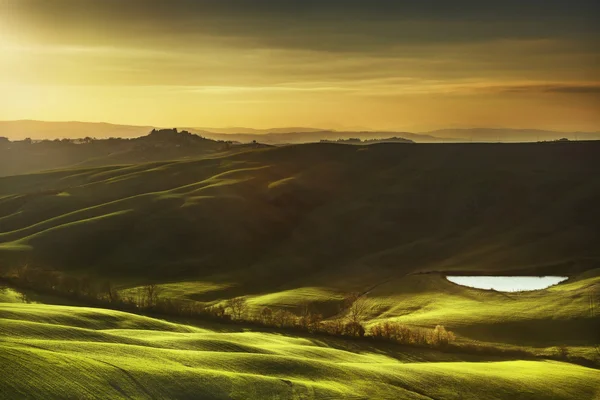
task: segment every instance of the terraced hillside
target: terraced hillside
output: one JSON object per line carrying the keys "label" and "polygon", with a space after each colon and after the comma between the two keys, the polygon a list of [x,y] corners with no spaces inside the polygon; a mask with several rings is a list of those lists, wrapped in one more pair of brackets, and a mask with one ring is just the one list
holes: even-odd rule
{"label": "terraced hillside", "polygon": [[35,304],[0,303],[0,398],[12,399],[25,397],[44,399],[82,398],[279,399],[283,398],[320,399],[352,398],[357,399],[489,399],[508,398],[531,399],[595,399],[600,395],[600,371],[593,369],[554,361],[528,361],[467,356],[392,346],[378,346],[331,339],[315,339],[247,330],[238,330],[216,325],[198,328],[110,310]]}

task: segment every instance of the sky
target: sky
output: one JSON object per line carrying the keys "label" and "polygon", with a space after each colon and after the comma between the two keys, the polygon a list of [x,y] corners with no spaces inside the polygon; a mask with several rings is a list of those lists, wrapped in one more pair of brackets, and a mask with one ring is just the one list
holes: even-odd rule
{"label": "sky", "polygon": [[338,129],[377,129],[424,131],[443,128],[493,127],[591,131],[600,131],[600,24],[595,23],[600,15],[600,4],[594,0],[497,1],[269,0],[0,0],[0,120],[98,121],[138,125],[212,127],[241,126],[259,128],[298,126]]}

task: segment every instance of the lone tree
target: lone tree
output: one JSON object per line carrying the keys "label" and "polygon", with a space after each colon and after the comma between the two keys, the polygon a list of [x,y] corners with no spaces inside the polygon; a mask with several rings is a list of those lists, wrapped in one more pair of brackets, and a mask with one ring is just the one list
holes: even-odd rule
{"label": "lone tree", "polygon": [[230,310],[231,314],[234,319],[240,319],[244,316],[247,311],[248,307],[246,300],[242,297],[236,297],[238,298],[233,298],[227,301],[227,306]]}
{"label": "lone tree", "polygon": [[149,308],[155,307],[158,304],[160,295],[162,290],[160,287],[155,284],[152,284],[145,287],[147,306]]}
{"label": "lone tree", "polygon": [[102,285],[100,290],[104,295],[107,300],[111,303],[118,303],[120,300],[119,292],[116,290],[110,281],[105,281]]}
{"label": "lone tree", "polygon": [[359,293],[354,292],[349,294],[345,297],[344,303],[348,311],[347,317],[350,323],[360,324],[365,318],[370,308],[367,301],[366,296]]}
{"label": "lone tree", "polygon": [[366,316],[370,307],[365,296],[355,292],[347,295],[344,300],[344,305],[347,310],[347,322],[344,326],[343,330],[343,334],[353,336],[357,336],[362,337],[366,333],[362,323]]}

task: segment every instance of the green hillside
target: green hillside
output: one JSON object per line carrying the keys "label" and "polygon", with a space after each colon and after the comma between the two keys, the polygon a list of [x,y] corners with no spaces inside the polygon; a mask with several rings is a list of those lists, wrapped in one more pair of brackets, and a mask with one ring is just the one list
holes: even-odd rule
{"label": "green hillside", "polygon": [[582,351],[593,342],[598,320],[589,311],[589,292],[598,290],[598,278],[588,274],[586,285],[564,284],[546,291],[509,295],[458,287],[437,274],[415,275],[427,271],[494,274],[555,274],[573,276],[600,266],[599,232],[600,164],[596,160],[600,143],[498,145],[466,144],[426,145],[383,144],[364,147],[324,144],[257,149],[190,160],[63,170],[0,178],[0,265],[4,274],[23,266],[56,270],[94,280],[110,280],[122,290],[153,282],[162,286],[164,297],[215,305],[235,296],[245,296],[253,313],[267,306],[297,311],[308,304],[329,319],[337,316],[344,295],[352,290],[368,294],[370,304],[369,325],[386,319],[429,328],[441,323],[467,339],[539,347],[567,344]]}
{"label": "green hillside", "polygon": [[600,371],[593,369],[554,361],[527,361],[466,356],[391,346],[376,346],[331,339],[315,339],[241,329],[236,330],[218,325],[199,328],[109,310],[34,304],[0,303],[0,397],[8,399],[27,398],[51,399],[82,398],[279,399],[400,399],[489,399],[508,398],[531,399],[594,399],[599,395]]}
{"label": "green hillside", "polygon": [[570,275],[600,266],[599,230],[600,163],[596,162],[600,143],[486,145],[482,144],[426,145],[385,144],[363,147],[321,144],[255,150],[191,160],[64,170],[0,178],[0,259],[5,267],[25,262],[45,267],[132,278],[142,276],[163,281],[205,277],[248,284],[246,290],[292,288],[296,282],[320,286],[356,279],[359,284],[381,283],[382,277],[396,277],[419,271],[477,271],[487,273],[550,273]]}
{"label": "green hillside", "polygon": [[[0,277],[18,277],[23,284],[36,287],[30,271],[53,271],[39,276],[47,293],[17,294],[9,290],[0,291],[0,363],[3,367],[0,392],[8,398],[165,398],[249,398],[506,399],[573,399],[598,397],[599,370],[580,365],[596,366],[600,319],[593,306],[600,298],[600,232],[598,143],[549,143],[545,144],[448,144],[444,145],[382,144],[366,146],[319,144],[271,148],[243,148],[177,160],[58,170],[0,178]],[[74,295],[72,277],[79,292],[109,284],[122,299],[133,298],[148,284],[155,284],[162,301],[217,309],[240,295],[247,301],[246,319],[255,319],[266,309],[302,314],[304,309],[323,316],[322,326],[348,318],[345,299],[351,291],[364,294],[366,309],[362,321],[368,337],[379,324],[392,322],[415,330],[443,325],[457,335],[452,352],[364,339],[348,339],[246,326],[244,321],[223,325],[203,322],[200,328],[117,311],[80,307],[20,303],[28,301],[85,306],[86,299]],[[526,275],[552,274],[569,276],[568,281],[541,291],[506,293],[461,287],[444,279],[449,274]]]}
{"label": "green hillside", "polygon": [[[590,308],[590,301],[594,295],[597,303],[600,292],[600,270],[592,270],[561,284],[542,290],[528,292],[506,293],[468,288],[451,283],[439,274],[412,275],[391,279],[365,292],[367,309],[363,319],[367,330],[380,323],[391,321],[414,327],[433,328],[440,323],[457,334],[459,343],[469,344],[473,342],[486,343],[501,347],[519,346],[537,354],[556,355],[558,347],[565,346],[571,355],[596,360],[600,319]],[[340,280],[328,286],[304,286],[290,289],[246,295],[248,318],[258,317],[264,308],[288,310],[300,316],[306,306],[330,320],[346,316],[342,301],[349,290],[344,281]],[[225,300],[237,292],[234,281],[228,284],[197,280],[159,284],[162,298],[205,305],[226,304]],[[134,296],[138,287],[120,290],[123,297]]]}

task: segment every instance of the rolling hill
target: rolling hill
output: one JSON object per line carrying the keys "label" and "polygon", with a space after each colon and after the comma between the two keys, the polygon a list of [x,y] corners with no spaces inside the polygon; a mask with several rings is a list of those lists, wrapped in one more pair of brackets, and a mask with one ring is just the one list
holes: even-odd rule
{"label": "rolling hill", "polygon": [[564,291],[545,290],[532,295],[506,296],[462,288],[448,282],[438,273],[524,275],[554,274],[574,277],[600,267],[599,228],[600,164],[596,159],[600,143],[408,145],[384,144],[364,146],[313,144],[214,154],[194,159],[54,171],[0,178],[0,264],[4,272],[26,265],[100,279],[110,279],[123,290],[152,282],[161,284],[172,296],[210,304],[245,295],[255,312],[264,306],[297,309],[309,302],[330,318],[346,292],[366,292],[372,300],[370,321],[397,320],[411,325],[432,327],[441,322],[467,338],[490,342],[551,346],[566,343],[584,347],[591,345],[598,318],[588,313],[588,292],[598,287],[597,279]]}
{"label": "rolling hill", "polygon": [[343,272],[349,280],[356,271],[373,271],[376,276],[383,274],[401,275],[426,271],[462,271],[571,274],[598,267],[600,255],[597,245],[600,215],[596,205],[600,199],[598,151],[600,143],[498,145],[474,144],[421,145],[385,144],[358,147],[332,144],[316,144],[263,149],[185,160],[65,170],[0,178],[0,258],[28,261],[50,267],[70,270],[102,268],[102,273],[129,276],[143,271],[146,277],[176,278],[214,275],[233,276],[243,281],[290,283],[297,279],[318,283],[329,274]]}
{"label": "rolling hill", "polygon": [[[451,128],[422,132],[413,132],[393,130],[378,130],[362,128],[342,129],[295,127],[288,127],[264,129],[242,127],[220,128],[208,127],[177,127],[213,140],[230,141],[238,141],[244,143],[255,141],[272,145],[314,143],[323,140],[335,141],[339,139],[360,138],[364,140],[387,138],[397,136],[419,143],[466,142],[527,142],[552,141],[564,138],[571,140],[600,140],[600,132],[570,132],[535,129],[491,128],[471,128],[467,129]],[[73,139],[85,137],[104,139],[112,137],[135,138],[146,134],[154,127],[82,122],[52,122],[23,120],[25,121],[0,121],[0,137],[6,137],[12,140],[22,140],[29,137],[34,140]]]}
{"label": "rolling hill", "polygon": [[529,399],[597,399],[600,376],[598,370],[561,362],[463,355],[391,346],[355,343],[332,339],[316,339],[214,325],[202,327],[189,326],[110,310],[35,304],[0,303],[0,363],[2,370],[0,393],[3,398],[35,398],[44,399],[87,398],[272,399],[281,398],[326,399],[484,399],[510,398]]}
{"label": "rolling hill", "polygon": [[[328,143],[273,147],[242,146],[236,149],[214,149],[170,160],[174,132],[158,132],[145,139],[159,144],[154,154],[162,161],[138,162],[131,152],[124,152],[132,163],[76,167],[0,178],[0,278],[28,268],[56,271],[62,277],[76,277],[89,282],[111,282],[122,298],[134,295],[142,285],[156,284],[162,298],[187,304],[217,307],[240,295],[247,301],[249,317],[256,317],[263,309],[288,310],[299,316],[308,306],[329,322],[344,317],[343,299],[350,292],[363,293],[367,307],[363,323],[368,332],[377,324],[393,321],[415,329],[444,325],[456,334],[459,351],[445,351],[364,340],[355,340],[277,331],[254,326],[161,320],[107,309],[44,304],[21,304],[22,300],[68,305],[67,298],[59,300],[38,295],[25,297],[0,289],[0,364],[3,368],[0,392],[14,399],[24,395],[33,398],[161,398],[257,398],[499,399],[573,399],[598,397],[599,370],[566,362],[548,361],[564,351],[566,361],[596,366],[600,318],[592,306],[600,293],[600,219],[599,142],[508,144],[414,144],[388,143],[358,146]],[[567,275],[570,280],[548,289],[521,293],[505,293],[461,287],[445,279],[445,274],[524,275]],[[200,147],[219,143],[185,135],[174,138],[198,141]],[[501,353],[479,352],[488,345]]]}
{"label": "rolling hill", "polygon": [[0,138],[0,176],[14,175],[58,168],[99,166],[192,158],[211,153],[244,149],[244,145],[239,145],[211,140],[185,131],[179,132],[171,129],[159,130],[147,130],[144,136],[128,139],[121,138],[95,139],[88,137],[73,140],[63,139],[35,141],[30,140],[10,141],[4,138]]}

